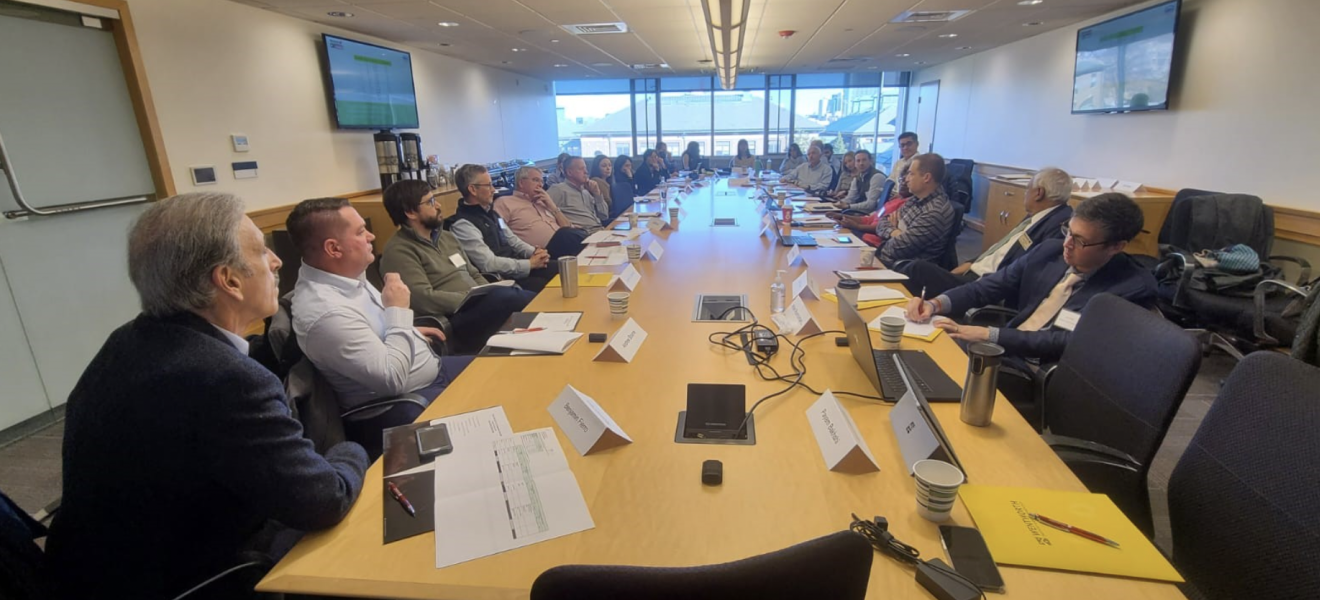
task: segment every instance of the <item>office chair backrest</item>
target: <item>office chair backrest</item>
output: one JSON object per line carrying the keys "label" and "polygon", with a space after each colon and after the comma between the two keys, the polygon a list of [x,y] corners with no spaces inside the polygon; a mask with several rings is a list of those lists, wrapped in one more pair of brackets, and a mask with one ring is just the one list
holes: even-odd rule
{"label": "office chair backrest", "polygon": [[963,223],[964,211],[963,207],[959,204],[955,203],[951,203],[951,207],[954,213],[954,217],[951,228],[945,242],[945,246],[937,262],[939,266],[947,270],[951,270],[955,268],[960,264],[957,254],[957,239],[961,232]]}
{"label": "office chair backrest", "polygon": [[960,205],[965,213],[969,211],[974,194],[973,183],[974,162],[969,159],[949,159],[946,164],[946,172],[943,184],[947,195],[951,202]]}
{"label": "office chair backrest", "polygon": [[0,492],[0,598],[16,600],[40,600],[47,597],[43,576],[44,553],[34,540],[46,536],[46,529],[6,496]]}
{"label": "office chair backrest", "polygon": [[727,600],[731,598],[756,598],[760,600],[827,598],[834,600],[860,600],[865,597],[873,554],[870,544],[857,533],[843,531],[770,553],[730,563],[694,567],[662,568],[601,565],[569,565],[552,568],[541,574],[532,585],[531,600],[600,600],[626,598],[633,600]]}
{"label": "office chair backrest", "polygon": [[271,250],[283,262],[278,272],[278,295],[282,297],[292,292],[296,284],[301,263],[301,252],[293,242],[289,233],[286,229],[277,229],[270,232]]}
{"label": "office chair backrest", "polygon": [[1091,465],[1071,467],[1091,490],[1109,492],[1116,504],[1144,531],[1151,532],[1146,474],[1200,365],[1201,348],[1194,336],[1156,314],[1111,294],[1100,294],[1089,301],[1053,374],[1049,377],[1044,396],[1044,425],[1050,434],[1094,442],[1128,455],[1137,461],[1136,472],[1112,470]]}
{"label": "office chair backrest", "polygon": [[1320,598],[1320,505],[1316,501],[1315,473],[1320,473],[1320,439],[1315,432],[1320,420],[1320,370],[1272,351],[1251,353],[1235,366],[1172,474],[1168,490],[1174,564],[1203,597],[1214,600],[1235,598]]}
{"label": "office chair backrest", "polygon": [[1259,197],[1245,194],[1229,194],[1190,189],[1185,189],[1178,192],[1161,232],[1160,242],[1190,252],[1208,249],[1220,249],[1239,243],[1250,246],[1263,261],[1270,255],[1274,236],[1273,211]]}
{"label": "office chair backrest", "polygon": [[291,326],[291,310],[293,293],[281,297],[276,314],[272,316],[266,335],[268,343],[276,358],[279,371],[275,373],[284,382],[286,395],[293,415],[303,426],[304,436],[313,442],[317,451],[322,454],[335,444],[346,440],[337,396],[332,388],[301,350]]}
{"label": "office chair backrest", "polygon": [[895,185],[896,185],[894,181],[889,179],[885,179],[879,199],[879,206],[883,206],[888,199],[892,196]]}

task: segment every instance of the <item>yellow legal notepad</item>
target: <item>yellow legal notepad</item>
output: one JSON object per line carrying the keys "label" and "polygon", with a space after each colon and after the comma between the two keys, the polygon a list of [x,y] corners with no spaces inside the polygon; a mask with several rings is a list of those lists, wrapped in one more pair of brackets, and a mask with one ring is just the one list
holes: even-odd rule
{"label": "yellow legal notepad", "polygon": [[[606,287],[614,274],[606,272],[607,273],[580,273],[578,283],[579,287]],[[555,288],[562,287],[561,277],[557,275],[545,285],[546,287]]]}
{"label": "yellow legal notepad", "polygon": [[[1154,546],[1104,494],[978,485],[962,485],[959,494],[976,523],[997,563],[1179,582],[1184,580]],[[1119,542],[1121,548],[1114,548],[1040,523],[1029,517],[1029,513],[1037,513]]]}
{"label": "yellow legal notepad", "polygon": [[[899,299],[876,300],[858,302],[857,306],[859,310],[863,310],[897,304],[901,304],[907,302],[907,298],[897,298]],[[837,296],[828,292],[823,292],[823,299],[837,304]]]}

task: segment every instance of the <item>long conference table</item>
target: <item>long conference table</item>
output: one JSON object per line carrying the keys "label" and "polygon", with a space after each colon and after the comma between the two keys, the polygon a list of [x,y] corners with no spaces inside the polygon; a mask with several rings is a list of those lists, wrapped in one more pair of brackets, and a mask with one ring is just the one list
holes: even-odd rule
{"label": "long conference table", "polygon": [[[592,362],[601,346],[582,338],[563,356],[478,358],[420,417],[427,420],[502,404],[514,432],[554,427],[596,525],[593,529],[446,568],[435,569],[435,532],[383,545],[381,460],[369,468],[361,496],[345,519],[332,529],[307,535],[260,583],[258,590],[354,597],[482,600],[525,598],[539,573],[563,563],[686,566],[727,562],[769,552],[850,527],[851,515],[887,517],[894,535],[919,549],[923,558],[944,557],[936,525],[916,514],[914,481],[906,470],[888,421],[889,404],[839,395],[877,461],[881,471],[857,476],[828,471],[804,411],[819,398],[801,387],[764,403],[755,413],[755,446],[675,444],[676,415],[685,408],[687,383],[745,384],[748,404],[787,385],[759,379],[743,355],[707,342],[711,333],[736,329],[743,323],[692,323],[694,297],[702,293],[745,293],[760,323],[770,324],[769,287],[778,268],[795,277],[804,267],[785,265],[786,249],[771,234],[758,238],[761,222],[753,188],[731,187],[720,178],[681,198],[686,215],[672,232],[643,234],[643,246],[656,238],[665,249],[662,260],[635,263],[643,276],[631,298],[629,314],[649,335],[631,363]],[[1085,491],[1082,484],[1001,396],[989,427],[962,424],[957,403],[932,405],[972,483]],[[1009,598],[1131,599],[1183,598],[1175,586],[1165,583],[1046,570],[1000,566]],[[581,457],[546,409],[567,383],[595,399],[635,442]],[[807,370],[803,381],[815,389],[876,393],[850,355],[829,333],[802,342]],[[546,288],[526,311],[583,311],[577,331],[614,333],[623,322],[610,317],[605,288],[581,288],[576,298],[563,298],[559,288]],[[885,555],[874,556],[868,598],[930,598],[914,580],[914,571]],[[857,267],[858,249],[803,249],[812,277],[828,288],[838,279],[832,271]],[[961,385],[967,369],[966,355],[946,334],[930,342],[903,338],[903,349],[923,349]],[[806,304],[824,330],[842,330],[834,302],[808,299]],[[723,461],[723,485],[707,486],[700,482],[701,463],[709,458]],[[959,500],[949,524],[975,525]],[[786,345],[771,362],[782,372],[789,371]],[[736,219],[736,226],[713,226],[715,217]],[[869,309],[862,314],[869,321],[884,309]],[[656,203],[638,210],[662,210]]]}

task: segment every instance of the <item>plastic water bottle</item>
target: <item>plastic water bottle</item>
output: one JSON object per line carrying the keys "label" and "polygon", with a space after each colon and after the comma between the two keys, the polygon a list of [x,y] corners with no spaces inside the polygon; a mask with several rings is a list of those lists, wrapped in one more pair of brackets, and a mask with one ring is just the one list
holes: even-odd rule
{"label": "plastic water bottle", "polygon": [[786,270],[778,270],[774,281],[771,285],[771,307],[772,313],[777,314],[785,312],[786,287],[782,277],[786,274]]}

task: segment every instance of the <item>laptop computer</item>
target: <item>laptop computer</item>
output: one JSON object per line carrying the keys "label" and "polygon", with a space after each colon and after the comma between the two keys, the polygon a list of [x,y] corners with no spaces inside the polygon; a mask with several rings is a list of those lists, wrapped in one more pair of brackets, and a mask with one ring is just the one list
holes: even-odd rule
{"label": "laptop computer", "polygon": [[921,390],[921,386],[913,384],[914,373],[903,356],[895,356],[894,361],[900,377],[907,385],[907,391],[891,410],[889,418],[902,455],[910,475],[916,462],[929,459],[940,460],[955,465],[967,476],[966,470],[960,462],[939,422]]}
{"label": "laptop computer", "polygon": [[818,246],[818,242],[813,236],[805,234],[784,234],[778,208],[771,208],[771,206],[777,206],[768,203],[767,208],[771,211],[772,217],[775,223],[774,232],[781,245],[788,247],[796,245],[800,247]]}
{"label": "laptop computer", "polygon": [[908,386],[894,358],[901,356],[925,399],[935,402],[957,402],[961,401],[962,389],[922,350],[875,350],[872,345],[869,330],[864,319],[856,308],[850,304],[841,304],[845,331],[849,340],[848,346],[853,357],[876,389],[886,401],[896,402],[908,392]]}

